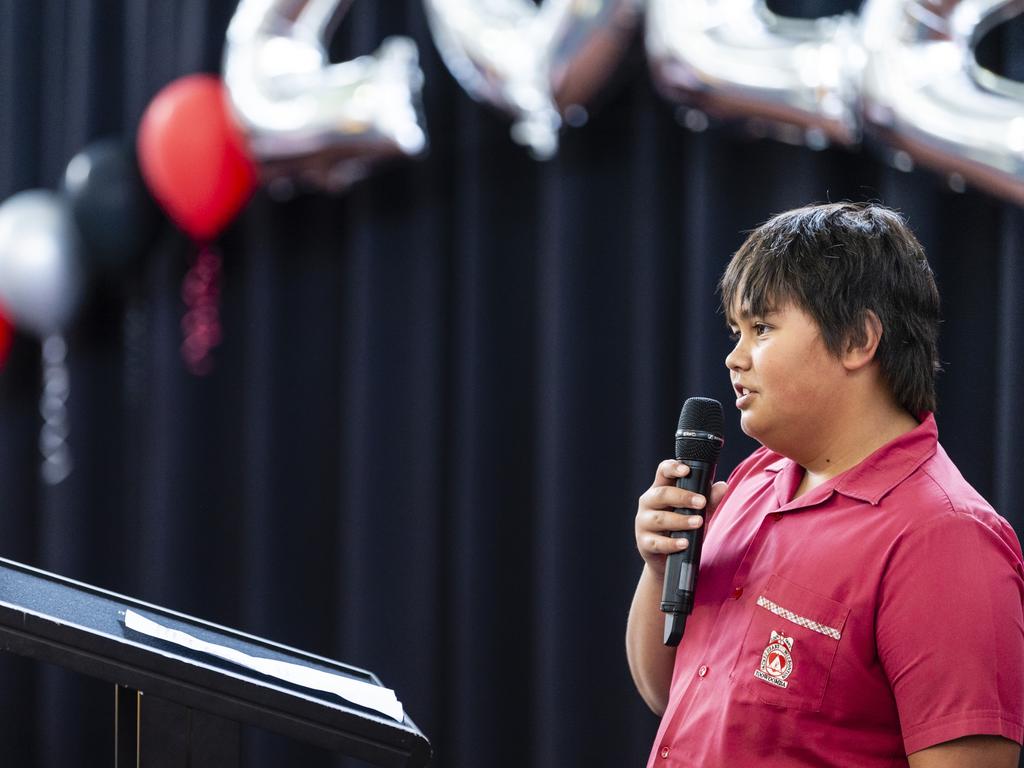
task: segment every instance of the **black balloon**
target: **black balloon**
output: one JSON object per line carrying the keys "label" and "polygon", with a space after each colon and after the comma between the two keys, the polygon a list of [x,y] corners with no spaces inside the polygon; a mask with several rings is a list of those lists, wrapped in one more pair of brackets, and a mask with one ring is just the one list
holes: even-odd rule
{"label": "black balloon", "polygon": [[121,271],[132,265],[152,242],[160,222],[160,213],[143,183],[132,147],[116,139],[108,138],[91,143],[71,159],[64,174],[63,190],[69,202],[71,211],[85,245],[86,255],[96,271],[110,273]]}

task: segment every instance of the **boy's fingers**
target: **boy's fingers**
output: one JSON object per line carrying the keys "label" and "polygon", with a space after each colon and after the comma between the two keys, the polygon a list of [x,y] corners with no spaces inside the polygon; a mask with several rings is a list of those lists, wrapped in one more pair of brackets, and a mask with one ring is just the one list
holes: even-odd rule
{"label": "boy's fingers", "polygon": [[701,527],[704,519],[698,515],[687,515],[668,510],[650,510],[645,513],[640,521],[643,528],[650,531],[675,531],[690,530]]}
{"label": "boy's fingers", "polygon": [[728,489],[728,484],[724,481],[719,481],[714,483],[709,494],[710,498],[711,507],[715,508],[721,501]]}
{"label": "boy's fingers", "polygon": [[639,502],[641,508],[662,510],[675,509],[700,509],[706,506],[706,499],[701,495],[688,490],[677,488],[673,485],[653,486],[641,496]]}
{"label": "boy's fingers", "polygon": [[684,538],[672,539],[674,538],[663,536],[652,535],[645,538],[648,552],[655,554],[669,554],[687,549],[688,541]]}
{"label": "boy's fingers", "polygon": [[674,459],[667,459],[659,463],[653,486],[657,486],[674,485],[676,481],[679,477],[683,477],[689,474],[689,467],[685,464]]}

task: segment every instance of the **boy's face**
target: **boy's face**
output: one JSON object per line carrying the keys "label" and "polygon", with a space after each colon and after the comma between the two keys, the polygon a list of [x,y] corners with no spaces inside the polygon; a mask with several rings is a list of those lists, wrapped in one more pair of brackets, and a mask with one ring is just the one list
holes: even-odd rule
{"label": "boy's face", "polygon": [[828,436],[820,432],[828,429],[846,374],[842,361],[828,351],[815,320],[798,307],[788,302],[761,316],[751,315],[746,308],[734,306],[729,309],[727,320],[733,333],[735,347],[725,359],[737,397],[736,404],[741,414],[741,426],[744,432],[776,452],[796,459]]}

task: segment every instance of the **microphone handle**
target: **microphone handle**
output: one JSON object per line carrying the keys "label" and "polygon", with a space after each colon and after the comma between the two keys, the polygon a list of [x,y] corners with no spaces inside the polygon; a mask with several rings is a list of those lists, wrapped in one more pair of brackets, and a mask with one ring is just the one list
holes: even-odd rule
{"label": "microphone handle", "polygon": [[[686,618],[692,611],[703,540],[704,525],[695,530],[674,531],[670,534],[672,538],[687,538],[688,544],[687,549],[667,555],[661,607],[666,614],[664,643],[674,647],[680,642]],[[676,486],[699,494],[708,499],[713,484],[716,466],[707,462],[693,460],[679,459],[690,467],[690,474],[677,480]],[[674,510],[680,514],[705,516],[705,509],[678,508]]]}

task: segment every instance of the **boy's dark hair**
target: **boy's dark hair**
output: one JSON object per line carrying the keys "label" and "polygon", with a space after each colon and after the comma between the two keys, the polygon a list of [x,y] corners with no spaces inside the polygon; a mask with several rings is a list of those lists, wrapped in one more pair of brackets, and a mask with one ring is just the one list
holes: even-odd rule
{"label": "boy's dark hair", "polygon": [[790,301],[815,319],[828,351],[837,356],[864,340],[865,312],[872,311],[880,320],[883,332],[875,357],[897,401],[913,415],[936,409],[934,378],[939,369],[937,341],[940,320],[938,291],[923,248],[898,213],[878,204],[849,202],[809,206],[778,214],[752,232],[728,264],[719,284],[724,312],[739,307],[757,317]]}

